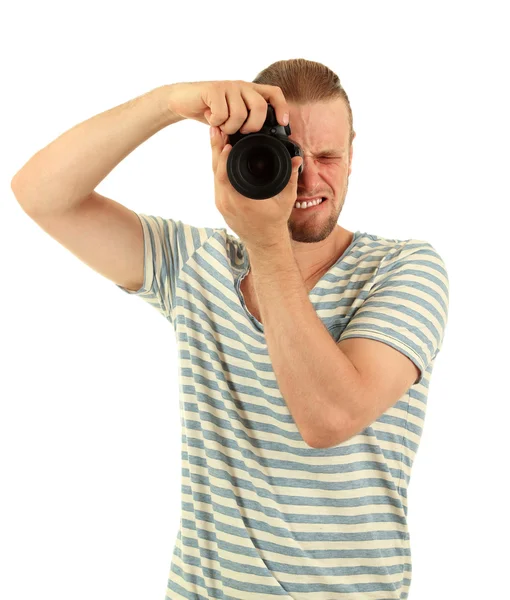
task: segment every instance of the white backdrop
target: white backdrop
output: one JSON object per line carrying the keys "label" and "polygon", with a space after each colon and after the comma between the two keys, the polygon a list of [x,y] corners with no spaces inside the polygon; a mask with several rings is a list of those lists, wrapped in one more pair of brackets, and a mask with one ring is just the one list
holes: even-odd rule
{"label": "white backdrop", "polygon": [[[1,9],[3,60],[1,202],[1,400],[0,433],[1,472],[0,597],[6,600],[163,599],[179,520],[181,440],[177,378],[178,366],[172,326],[147,303],[127,294],[79,260],[36,225],[21,209],[9,185],[14,174],[40,149],[78,123],[165,83],[228,79],[250,80],[275,60],[301,57],[322,62],[336,72],[350,97],[356,134],[349,189],[339,223],[347,228],[399,239],[417,238],[429,241],[444,258],[450,279],[450,313],[444,341],[432,377],[424,432],[409,486],[409,521],[413,566],[410,600],[500,598],[507,587],[508,565],[508,432],[495,430],[510,418],[508,387],[496,383],[508,366],[508,266],[505,262],[509,191],[508,36],[503,2],[333,2],[175,3],[159,1],[133,4],[92,0],[83,4],[52,1],[12,3]],[[96,189],[137,212],[174,218],[197,226],[226,227],[214,203],[209,127],[188,119],[165,128],[136,149],[109,174]]]}

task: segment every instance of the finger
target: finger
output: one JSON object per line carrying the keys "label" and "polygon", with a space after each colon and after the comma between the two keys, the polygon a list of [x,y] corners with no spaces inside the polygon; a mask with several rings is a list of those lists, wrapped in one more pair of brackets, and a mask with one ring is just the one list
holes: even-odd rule
{"label": "finger", "polygon": [[217,166],[215,172],[215,176],[217,180],[221,183],[226,183],[228,180],[228,178],[226,166],[229,154],[232,148],[231,144],[225,144],[221,150],[218,155],[217,162]]}
{"label": "finger", "polygon": [[228,118],[229,110],[224,91],[217,86],[206,86],[207,94],[205,100],[206,105],[211,108],[206,109],[204,115],[211,126],[220,126]]}
{"label": "finger", "polygon": [[210,127],[210,138],[212,153],[212,165],[213,173],[216,173],[218,161],[219,156],[225,144],[226,138],[223,137],[222,133],[218,127]]}
{"label": "finger", "polygon": [[300,156],[291,158],[292,170],[291,175],[285,189],[290,191],[294,197],[294,202],[295,200],[296,193],[298,183],[299,173],[299,168],[302,163],[302,160]]}
{"label": "finger", "polygon": [[302,158],[299,156],[295,157],[294,157],[291,159],[292,167],[293,174],[296,174],[298,171],[303,162]]}
{"label": "finger", "polygon": [[242,96],[246,106],[248,107],[249,114],[240,130],[241,133],[256,132],[260,131],[264,124],[267,117],[268,105],[266,101],[262,98],[260,94],[255,91],[248,88],[242,89]]}
{"label": "finger", "polygon": [[225,134],[231,135],[239,130],[248,117],[248,112],[243,97],[238,89],[233,89],[227,88],[225,92],[225,97],[226,97],[229,109],[229,117],[220,127]]}
{"label": "finger", "polygon": [[265,84],[253,84],[256,91],[269,103],[274,107],[276,116],[279,123],[283,125],[287,125],[289,121],[284,121],[284,115],[289,113],[289,107],[281,88],[277,86]]}
{"label": "finger", "polygon": [[291,176],[289,181],[294,185],[295,183],[297,186],[297,183],[299,175],[299,168],[302,164],[303,161],[301,157],[298,156],[291,159],[292,169],[292,171]]}

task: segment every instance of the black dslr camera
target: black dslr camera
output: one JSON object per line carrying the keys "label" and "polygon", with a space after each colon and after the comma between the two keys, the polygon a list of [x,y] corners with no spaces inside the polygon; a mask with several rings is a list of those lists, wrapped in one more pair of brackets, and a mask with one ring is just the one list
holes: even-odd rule
{"label": "black dslr camera", "polygon": [[[231,184],[240,194],[250,199],[261,200],[273,197],[284,189],[288,183],[292,172],[291,158],[295,156],[303,156],[301,147],[287,138],[291,133],[290,125],[283,126],[278,123],[273,107],[268,102],[268,109],[266,119],[260,131],[243,134],[238,131],[228,136],[228,141],[232,146],[227,161],[227,173]],[[300,164],[298,175],[302,172],[303,164]]]}

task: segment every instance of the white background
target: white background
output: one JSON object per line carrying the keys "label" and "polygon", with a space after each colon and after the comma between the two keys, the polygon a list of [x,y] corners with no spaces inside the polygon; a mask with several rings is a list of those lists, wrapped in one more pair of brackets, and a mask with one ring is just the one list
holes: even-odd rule
{"label": "white background", "polygon": [[[505,375],[508,371],[508,278],[509,124],[508,59],[510,48],[504,2],[268,2],[238,3],[104,2],[17,2],[2,8],[1,185],[1,391],[0,440],[1,470],[0,597],[6,600],[163,599],[179,521],[181,440],[176,355],[172,326],[140,298],[127,295],[56,242],[23,212],[10,189],[11,178],[32,155],[74,125],[161,85],[181,81],[252,79],[275,60],[301,57],[321,62],[337,73],[351,100],[356,135],[349,189],[339,221],[345,228],[401,239],[416,238],[429,241],[445,260],[450,280],[450,313],[444,342],[432,376],[425,427],[409,486],[409,518],[413,571],[410,600],[501,598],[508,586],[508,443],[509,393]],[[130,154],[95,189],[138,212],[178,219],[196,226],[225,227],[214,201],[209,128],[188,119],[162,130]]]}

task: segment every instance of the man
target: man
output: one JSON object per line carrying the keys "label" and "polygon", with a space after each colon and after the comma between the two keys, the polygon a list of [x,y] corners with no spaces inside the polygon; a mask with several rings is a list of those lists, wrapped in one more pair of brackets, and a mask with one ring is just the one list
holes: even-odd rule
{"label": "man", "polygon": [[[286,188],[277,197],[261,202],[239,197],[226,177],[227,137],[213,126],[211,144],[216,205],[236,236],[223,229],[196,227],[174,219],[135,213],[90,189],[141,141],[168,124],[155,109],[161,99],[156,91],[123,109],[103,114],[69,132],[39,155],[41,177],[36,178],[37,161],[11,184],[22,207],[45,230],[123,290],[152,304],[174,327],[180,365],[180,403],[182,430],[182,513],[168,581],[167,598],[279,598],[287,600],[305,597],[327,600],[333,597],[384,599],[407,598],[411,581],[411,555],[407,522],[407,488],[424,421],[430,376],[444,336],[448,307],[448,277],[442,258],[427,241],[389,239],[357,230],[353,233],[337,224],[347,191],[353,153],[349,109],[343,98],[293,102],[282,87],[290,109],[291,138],[303,149],[303,171],[298,175],[299,158],[292,159],[293,173]],[[318,197],[326,201],[304,209],[300,202]],[[106,254],[102,235],[116,245]],[[70,207],[70,183],[77,205]],[[85,164],[90,171],[69,173]],[[311,81],[305,69],[302,81]]]}
{"label": "man", "polygon": [[[327,599],[340,592],[351,598],[405,598],[411,584],[411,552],[407,521],[407,487],[423,424],[429,380],[445,329],[448,300],[448,278],[443,260],[429,243],[417,240],[392,240],[359,231],[351,232],[336,224],[346,196],[352,159],[345,102],[337,101],[290,107],[291,138],[304,149],[304,168],[299,181],[295,170],[279,201],[286,227],[265,246],[242,241],[221,229],[197,228],[178,221],[142,215],[147,250],[145,285],[134,293],[151,302],[174,325],[181,363],[181,411],[184,430],[183,457],[182,519],[168,583],[168,598],[216,598],[220,589],[231,598],[296,598],[308,591]],[[230,146],[217,128],[211,140],[217,205],[231,228],[245,240],[265,229],[263,220],[275,224],[276,211],[269,216],[263,202],[237,198],[225,172]],[[318,197],[327,200],[310,208],[295,208],[293,202]]]}

